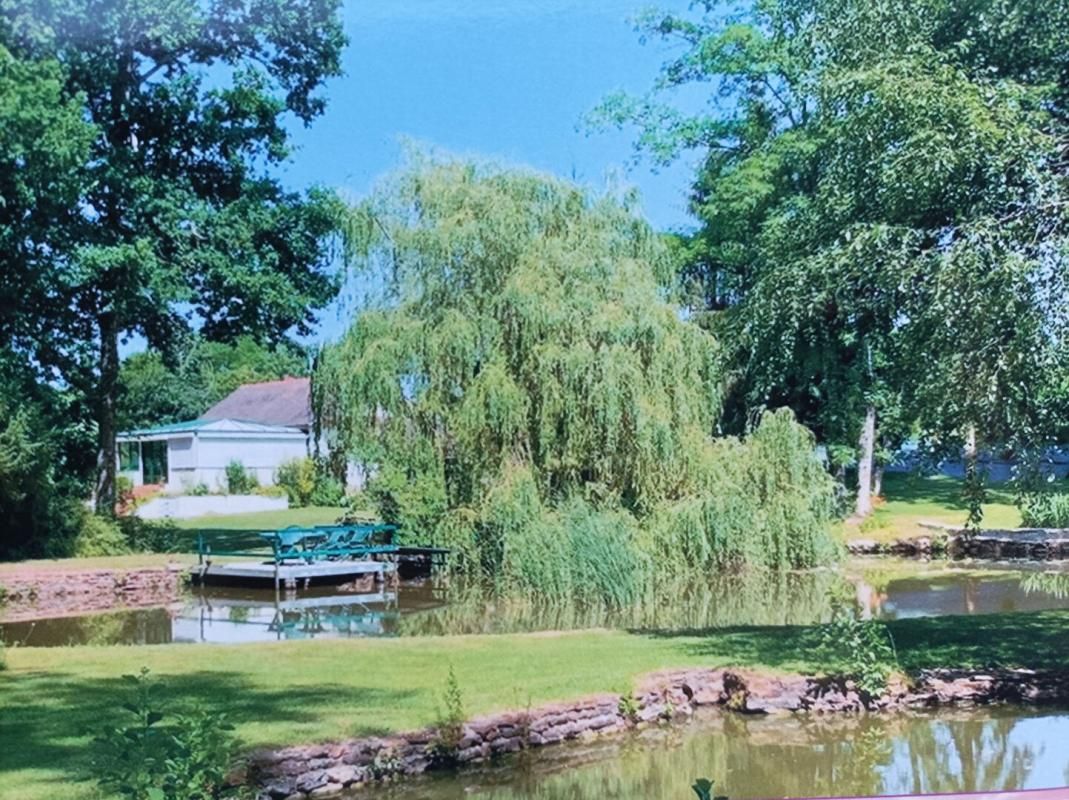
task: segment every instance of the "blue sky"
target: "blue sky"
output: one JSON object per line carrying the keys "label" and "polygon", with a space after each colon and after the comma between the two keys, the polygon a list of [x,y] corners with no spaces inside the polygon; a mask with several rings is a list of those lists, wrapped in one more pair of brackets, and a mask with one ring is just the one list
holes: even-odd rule
{"label": "blue sky", "polygon": [[[379,177],[399,164],[405,137],[455,153],[486,155],[548,171],[602,189],[609,180],[639,187],[644,214],[659,228],[675,228],[691,224],[686,211],[686,190],[691,172],[686,162],[655,173],[648,161],[629,167],[633,155],[630,132],[588,133],[581,125],[582,116],[610,91],[622,89],[637,93],[645,91],[670,53],[662,43],[642,44],[629,19],[649,3],[639,0],[347,0],[343,19],[350,43],[343,60],[345,75],[327,85],[328,111],[309,128],[294,131],[298,150],[283,175],[294,188],[319,183],[338,188],[350,196],[363,196]],[[345,326],[336,308],[324,314],[321,338],[334,338]],[[686,2],[668,2],[659,7],[686,8]]]}

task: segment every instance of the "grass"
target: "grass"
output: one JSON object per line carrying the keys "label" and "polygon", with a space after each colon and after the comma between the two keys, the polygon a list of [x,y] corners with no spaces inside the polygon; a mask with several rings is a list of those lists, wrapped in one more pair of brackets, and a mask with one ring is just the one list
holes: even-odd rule
{"label": "grass", "polygon": [[344,510],[337,507],[312,506],[278,511],[257,512],[229,515],[211,515],[185,520],[174,520],[177,530],[177,553],[140,553],[118,556],[85,558],[47,559],[0,563],[0,574],[29,570],[132,569],[162,566],[172,563],[187,565],[195,563],[198,534],[202,534],[215,549],[241,549],[264,546],[258,536],[259,531],[281,528],[293,525],[313,525],[334,523]]}
{"label": "grass", "polygon": [[[601,631],[570,633],[399,639],[331,640],[227,646],[88,647],[65,649],[9,649],[7,671],[0,673],[0,797],[34,800],[56,797],[87,800],[97,795],[87,776],[86,743],[101,721],[114,717],[124,697],[120,676],[147,665],[167,687],[171,713],[202,705],[227,712],[244,747],[306,743],[416,728],[431,723],[451,664],[471,715],[603,692],[622,692],[638,675],[661,668],[693,666],[744,666],[791,671],[828,669],[817,648],[819,633],[813,628],[740,627],[711,631],[653,634]],[[891,624],[903,667],[910,671],[929,666],[992,665],[1063,666],[1069,662],[1069,612],[905,620]]]}
{"label": "grass", "polygon": [[342,507],[310,506],[276,511],[254,512],[230,515],[210,515],[173,522],[179,530],[179,549],[189,552],[196,552],[197,535],[203,534],[207,542],[217,549],[244,549],[254,546],[263,547],[263,542],[258,536],[259,532],[291,526],[311,526],[336,522],[343,512]]}
{"label": "grass", "polygon": [[247,530],[262,530],[284,527],[291,525],[311,525],[333,523],[344,510],[338,507],[324,506],[309,506],[275,511],[265,511],[226,515],[209,515],[188,519],[174,521],[175,526],[182,530],[211,530],[224,531]]}
{"label": "grass", "polygon": [[[962,481],[944,476],[920,476],[905,474],[887,474],[884,478],[884,500],[865,521],[859,524],[851,523],[844,524],[844,534],[847,539],[865,538],[883,541],[927,535],[932,532],[920,526],[920,522],[935,522],[954,525],[964,524],[968,511],[961,495]],[[996,486],[988,488],[989,502],[983,506],[984,514],[983,527],[1012,528],[1021,526],[1021,517],[1013,502],[1012,492],[1008,488]]]}

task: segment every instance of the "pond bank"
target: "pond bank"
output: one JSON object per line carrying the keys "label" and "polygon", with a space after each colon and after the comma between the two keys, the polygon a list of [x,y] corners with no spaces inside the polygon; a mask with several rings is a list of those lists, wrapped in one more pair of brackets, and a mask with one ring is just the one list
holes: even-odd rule
{"label": "pond bank", "polygon": [[1046,705],[1069,703],[1069,670],[996,669],[992,670],[922,669],[914,680],[895,679],[882,697],[867,702],[850,680],[804,675],[778,675],[752,670],[714,669],[658,671],[641,679],[633,696],[601,694],[566,703],[556,703],[529,710],[496,714],[470,720],[462,728],[456,745],[444,754],[437,730],[429,728],[389,737],[371,737],[330,744],[257,752],[250,761],[248,778],[261,790],[260,797],[275,800],[339,796],[349,790],[399,776],[413,776],[441,766],[474,764],[504,755],[578,739],[587,739],[690,716],[704,708],[716,708],[735,713],[757,715],[800,712],[819,714],[895,711],[1008,703]]}
{"label": "pond bank", "polygon": [[184,566],[177,564],[131,569],[72,569],[52,570],[45,568],[6,571],[0,576],[5,602],[0,608],[0,620],[7,622],[34,619],[41,619],[127,608],[138,608],[165,605],[178,601],[182,589]]}
{"label": "pond bank", "polygon": [[1018,528],[1010,529],[989,529],[970,531],[960,527],[931,523],[920,523],[922,527],[931,530],[930,535],[905,537],[886,541],[864,538],[855,538],[846,543],[848,552],[855,556],[889,555],[903,557],[928,557],[945,554],[954,559],[966,558],[987,560],[1020,559],[1043,561],[1069,559],[1069,529]]}

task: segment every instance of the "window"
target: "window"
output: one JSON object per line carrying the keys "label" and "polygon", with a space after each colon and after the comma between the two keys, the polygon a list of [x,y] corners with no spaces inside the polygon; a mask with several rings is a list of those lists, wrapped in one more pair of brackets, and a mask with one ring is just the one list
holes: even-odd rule
{"label": "window", "polygon": [[119,454],[119,470],[122,472],[134,472],[139,470],[139,442],[121,442],[118,444]]}

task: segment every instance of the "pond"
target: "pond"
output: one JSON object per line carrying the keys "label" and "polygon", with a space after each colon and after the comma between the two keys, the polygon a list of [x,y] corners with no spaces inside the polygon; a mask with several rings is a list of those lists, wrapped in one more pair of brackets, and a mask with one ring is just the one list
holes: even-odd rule
{"label": "pond", "polygon": [[386,789],[353,793],[350,797],[398,800],[438,800],[472,796],[488,800],[605,800],[686,800],[694,797],[689,785],[699,776],[714,779],[716,792],[737,800],[749,798],[908,794],[1048,788],[1069,785],[1069,713],[1030,713],[1020,709],[992,708],[979,712],[942,712],[937,715],[886,715],[768,718],[704,714],[689,724],[648,730],[629,736],[534,751],[505,759],[495,766],[449,775],[429,776]]}
{"label": "pond", "polygon": [[392,589],[365,594],[347,594],[335,589],[314,589],[276,599],[273,591],[197,588],[171,606],[4,623],[0,616],[0,639],[13,646],[61,646],[95,644],[225,643],[353,637],[495,633],[604,627],[644,630],[675,630],[742,625],[807,625],[828,620],[835,602],[855,601],[867,616],[888,619],[927,615],[977,614],[1069,608],[1069,573],[1011,568],[978,570],[954,564],[855,560],[841,570],[717,575],[703,582],[663,587],[647,600],[622,610],[577,603],[550,603],[497,596],[475,585],[409,582]]}

